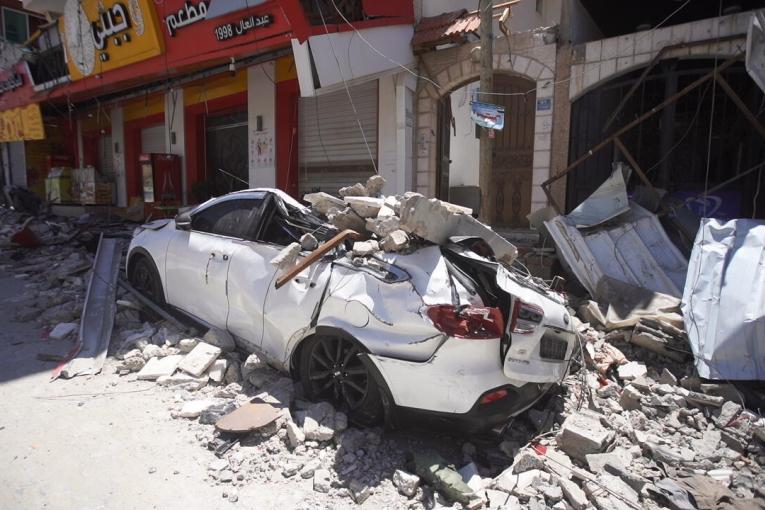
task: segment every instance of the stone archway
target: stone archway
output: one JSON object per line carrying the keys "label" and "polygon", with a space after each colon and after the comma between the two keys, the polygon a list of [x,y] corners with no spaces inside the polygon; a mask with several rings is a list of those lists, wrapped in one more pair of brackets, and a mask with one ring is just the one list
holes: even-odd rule
{"label": "stone archway", "polygon": [[[553,116],[554,73],[556,57],[555,43],[545,44],[543,38],[531,32],[512,34],[509,46],[513,49],[513,55],[508,55],[508,45],[504,39],[495,39],[494,50],[494,69],[496,73],[513,75],[528,79],[536,85],[534,91],[536,95],[532,165],[532,181],[530,203],[532,212],[547,206],[547,198],[539,185],[550,177],[551,143]],[[454,90],[479,78],[480,66],[471,59],[471,53],[479,44],[473,43],[454,48],[432,52],[422,56],[420,71],[435,83],[420,80],[417,98],[415,148],[415,190],[427,196],[436,196],[437,162],[438,104]]]}

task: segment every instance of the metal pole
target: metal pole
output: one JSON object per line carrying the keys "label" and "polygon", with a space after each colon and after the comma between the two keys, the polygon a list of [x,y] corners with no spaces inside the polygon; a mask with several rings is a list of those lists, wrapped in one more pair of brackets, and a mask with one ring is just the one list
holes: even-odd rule
{"label": "metal pole", "polygon": [[[479,5],[481,50],[480,55],[481,68],[480,75],[480,92],[485,93],[479,95],[479,100],[490,102],[492,96],[484,94],[493,91],[493,39],[492,0],[480,0]],[[490,178],[492,173],[493,153],[493,140],[489,135],[489,129],[482,127],[480,131],[479,184],[481,192],[481,203],[479,217],[483,222],[489,223],[491,219],[489,201]]]}

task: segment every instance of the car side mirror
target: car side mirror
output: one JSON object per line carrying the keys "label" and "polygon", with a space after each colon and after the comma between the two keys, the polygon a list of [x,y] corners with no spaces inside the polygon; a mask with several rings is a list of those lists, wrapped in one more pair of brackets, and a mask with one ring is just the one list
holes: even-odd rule
{"label": "car side mirror", "polygon": [[184,212],[179,214],[175,216],[175,225],[176,229],[186,231],[191,230],[191,216],[188,212]]}

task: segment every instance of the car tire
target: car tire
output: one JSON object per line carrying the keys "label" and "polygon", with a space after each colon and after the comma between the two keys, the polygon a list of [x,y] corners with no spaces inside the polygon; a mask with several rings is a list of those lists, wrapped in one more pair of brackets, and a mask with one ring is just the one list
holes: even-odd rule
{"label": "car tire", "polygon": [[366,426],[378,423],[384,418],[384,412],[381,388],[369,367],[365,358],[366,351],[355,340],[340,336],[315,336],[307,340],[300,353],[300,378],[306,397],[313,401],[326,400],[331,402],[340,410],[346,412],[352,422]]}
{"label": "car tire", "polygon": [[156,304],[162,307],[166,305],[160,277],[154,262],[144,255],[139,255],[136,261],[131,265],[131,269],[129,277],[130,284],[137,290],[149,298]]}

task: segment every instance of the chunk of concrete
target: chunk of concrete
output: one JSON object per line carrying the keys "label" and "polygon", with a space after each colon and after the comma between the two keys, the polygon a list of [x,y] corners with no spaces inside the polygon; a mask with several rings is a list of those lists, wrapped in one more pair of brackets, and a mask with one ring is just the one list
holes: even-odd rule
{"label": "chunk of concrete", "polygon": [[173,374],[185,356],[179,355],[171,355],[163,358],[155,357],[150,358],[142,369],[138,373],[136,377],[140,380],[155,380],[162,376],[169,376]]}
{"label": "chunk of concrete", "polygon": [[317,192],[304,195],[303,199],[310,204],[313,211],[319,214],[326,216],[330,213],[336,210],[341,210],[345,208],[345,204],[343,200],[323,192]]}
{"label": "chunk of concrete", "polygon": [[295,448],[299,446],[305,442],[305,435],[299,426],[291,420],[286,421],[286,428],[288,440],[291,447]]}
{"label": "chunk of concrete", "polygon": [[398,230],[400,222],[398,217],[393,216],[387,217],[378,217],[376,218],[366,218],[366,229],[380,237],[383,238],[392,232]]}
{"label": "chunk of concrete", "polygon": [[380,175],[371,175],[367,180],[365,186],[366,193],[371,197],[378,196],[381,192],[386,182],[386,180]]}
{"label": "chunk of concrete", "polygon": [[645,364],[634,361],[627,362],[629,363],[621,365],[617,368],[617,372],[620,379],[630,381],[647,375],[647,368]]}
{"label": "chunk of concrete", "polygon": [[312,251],[318,248],[318,242],[315,236],[311,233],[307,233],[301,236],[300,241],[301,249],[305,251]]}
{"label": "chunk of concrete", "polygon": [[384,198],[383,205],[378,213],[378,218],[382,218],[387,217],[396,216],[400,213],[401,203],[395,196],[391,195]]}
{"label": "chunk of concrete", "polygon": [[736,417],[742,410],[742,406],[732,401],[727,401],[722,405],[719,416],[714,420],[718,427],[727,427]]}
{"label": "chunk of concrete", "polygon": [[197,418],[206,410],[218,404],[217,401],[209,399],[204,399],[200,400],[194,400],[185,402],[182,407],[179,413],[179,416],[185,418]]}
{"label": "chunk of concrete", "polygon": [[360,183],[353,184],[355,185],[339,188],[338,194],[342,197],[346,197],[367,196],[367,191],[365,186]]}
{"label": "chunk of concrete", "polygon": [[370,197],[356,196],[348,196],[344,198],[345,202],[352,211],[363,218],[375,218],[383,205],[383,199]]}
{"label": "chunk of concrete", "polygon": [[483,488],[483,480],[478,471],[476,463],[470,462],[458,470],[459,473],[465,483],[475,492]]}
{"label": "chunk of concrete", "polygon": [[330,223],[339,229],[342,230],[350,229],[360,233],[364,232],[366,223],[364,218],[360,217],[357,213],[353,212],[348,206],[345,209],[332,212],[327,216]]}
{"label": "chunk of concrete", "polygon": [[600,453],[610,444],[614,437],[614,432],[605,428],[597,418],[588,414],[580,413],[569,416],[563,423],[557,437],[557,445],[564,452],[570,456],[585,462],[587,454]]}
{"label": "chunk of concrete", "polygon": [[514,460],[512,467],[513,467],[513,473],[517,474],[534,469],[544,469],[545,465],[541,457],[531,450],[527,449],[518,454]]}
{"label": "chunk of concrete", "polygon": [[181,362],[178,366],[179,369],[196,377],[200,377],[220,355],[222,351],[219,347],[213,346],[204,342],[199,342],[194,348]]}
{"label": "chunk of concrete", "polygon": [[212,381],[220,383],[224,379],[228,363],[226,359],[216,359],[209,368],[207,373],[209,377]]}
{"label": "chunk of concrete", "polygon": [[237,348],[233,337],[229,332],[215,328],[213,328],[208,330],[202,339],[202,341],[214,346],[218,347],[222,350],[228,352],[232,352]]}
{"label": "chunk of concrete", "polygon": [[367,241],[360,241],[354,242],[352,252],[353,256],[362,257],[368,256],[373,254],[377,252],[380,248],[378,242],[374,240]]}
{"label": "chunk of concrete", "polygon": [[317,469],[314,474],[313,483],[313,487],[314,491],[324,493],[328,493],[331,487],[331,476],[329,470],[325,469]]}
{"label": "chunk of concrete", "polygon": [[380,245],[383,250],[387,252],[395,252],[408,248],[410,241],[409,236],[402,230],[396,230],[385,237]]}
{"label": "chunk of concrete", "polygon": [[409,194],[402,204],[400,216],[402,230],[415,235],[439,245],[446,243],[451,236],[475,236],[484,239],[493,251],[496,259],[506,264],[511,264],[517,257],[517,248],[495,232],[489,227],[470,216],[472,211],[437,199],[428,199],[418,194]]}
{"label": "chunk of concrete", "polygon": [[197,390],[203,387],[208,383],[209,377],[205,374],[199,377],[195,377],[185,373],[180,372],[173,375],[167,375],[158,377],[156,381],[157,385],[162,386],[177,386],[186,389],[193,390]]}
{"label": "chunk of concrete", "polygon": [[610,453],[590,454],[586,455],[586,461],[590,471],[596,474],[604,470],[604,466],[609,463],[617,467],[627,468],[632,460],[632,455],[626,450],[622,448],[616,448]]}
{"label": "chunk of concrete", "polygon": [[289,269],[295,265],[299,256],[301,251],[301,247],[299,243],[293,242],[278,253],[270,262],[278,270],[285,270]]}
{"label": "chunk of concrete", "polygon": [[79,325],[76,323],[59,323],[51,330],[48,336],[54,340],[60,340],[67,337],[75,332],[79,329]]}
{"label": "chunk of concrete", "polygon": [[641,401],[642,395],[638,389],[632,385],[627,385],[623,390],[620,396],[619,403],[624,410],[633,410],[640,409],[641,405]]}
{"label": "chunk of concrete", "polygon": [[589,501],[584,491],[574,482],[570,480],[559,478],[557,481],[559,486],[562,490],[564,497],[574,510],[583,510],[588,507]]}
{"label": "chunk of concrete", "polygon": [[450,499],[462,503],[467,503],[471,498],[473,491],[462,479],[461,475],[453,469],[447,466],[443,458],[436,453],[432,452],[415,454],[415,464],[417,474]]}
{"label": "chunk of concrete", "polygon": [[200,339],[198,338],[186,338],[180,340],[177,345],[181,353],[186,353],[191,352],[195,346],[199,343]]}
{"label": "chunk of concrete", "polygon": [[401,494],[410,498],[415,495],[420,484],[420,477],[402,470],[396,470],[393,475],[392,480],[393,483]]}

